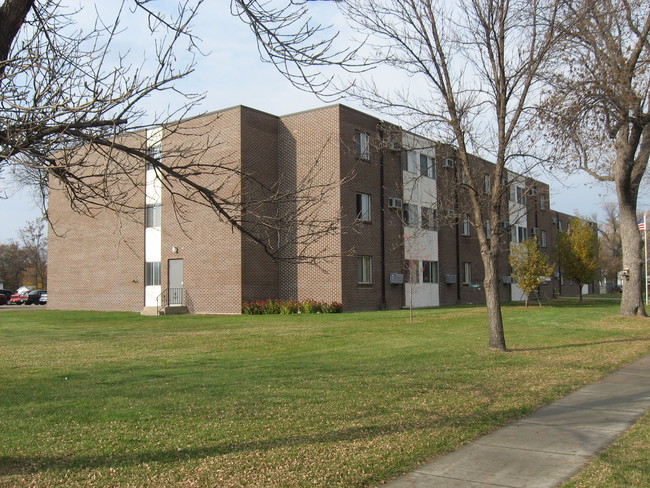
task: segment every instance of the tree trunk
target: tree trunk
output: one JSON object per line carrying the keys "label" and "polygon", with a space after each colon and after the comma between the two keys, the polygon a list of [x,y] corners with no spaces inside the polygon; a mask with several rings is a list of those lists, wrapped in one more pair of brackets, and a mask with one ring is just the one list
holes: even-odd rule
{"label": "tree trunk", "polygon": [[642,247],[643,243],[637,225],[636,208],[628,203],[621,201],[619,196],[619,205],[621,216],[621,236],[623,255],[622,261],[623,265],[623,269],[628,271],[628,276],[623,278],[623,289],[620,313],[624,316],[647,316],[643,304],[643,284],[644,274],[643,270]]}
{"label": "tree trunk", "polygon": [[579,283],[578,282],[579,290],[579,302],[582,303],[583,301],[583,294],[582,290],[583,288],[583,284]]}
{"label": "tree trunk", "polygon": [[[623,290],[620,313],[624,316],[647,316],[643,304],[643,293],[645,276],[643,268],[642,249],[643,244],[637,222],[637,199],[642,177],[645,172],[647,160],[646,155],[640,155],[638,160],[635,160],[635,153],[641,139],[641,133],[638,127],[633,126],[631,130],[620,129],[615,143],[616,157],[614,164],[614,175],[621,222],[620,227],[622,250],[622,265],[627,274],[623,279]],[[644,134],[643,141],[645,146],[646,138]],[[649,131],[644,129],[643,134]]]}
{"label": "tree trunk", "polygon": [[482,257],[485,271],[484,284],[487,311],[489,332],[489,348],[493,350],[506,351],[506,346],[501,309],[500,305],[499,286],[497,271],[497,253],[489,252],[482,252]]}

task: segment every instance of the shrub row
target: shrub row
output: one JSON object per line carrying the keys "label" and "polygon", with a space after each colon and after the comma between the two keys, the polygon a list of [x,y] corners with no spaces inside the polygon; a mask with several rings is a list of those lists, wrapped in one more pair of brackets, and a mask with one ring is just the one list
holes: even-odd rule
{"label": "shrub row", "polygon": [[342,305],[337,302],[333,302],[329,303],[312,300],[305,300],[301,302],[294,300],[279,300],[269,299],[269,300],[249,302],[242,303],[242,313],[251,315],[274,314],[320,313],[340,313],[342,310]]}

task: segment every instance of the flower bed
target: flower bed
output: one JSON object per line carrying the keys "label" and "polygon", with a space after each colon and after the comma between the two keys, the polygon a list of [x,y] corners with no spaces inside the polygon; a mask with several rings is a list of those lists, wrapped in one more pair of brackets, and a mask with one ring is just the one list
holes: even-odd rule
{"label": "flower bed", "polygon": [[337,302],[326,302],[311,300],[305,300],[301,302],[294,300],[281,300],[269,299],[262,301],[244,302],[242,305],[242,313],[249,315],[274,314],[320,313],[338,313],[342,312],[342,305]]}

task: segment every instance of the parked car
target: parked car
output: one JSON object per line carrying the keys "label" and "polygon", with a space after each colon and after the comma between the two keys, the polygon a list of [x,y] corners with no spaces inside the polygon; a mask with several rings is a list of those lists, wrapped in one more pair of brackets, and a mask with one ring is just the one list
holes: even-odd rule
{"label": "parked car", "polygon": [[12,295],[8,303],[10,305],[21,305],[25,303],[26,303],[28,297],[28,293],[17,293]]}
{"label": "parked car", "polygon": [[47,293],[46,290],[34,290],[29,292],[27,296],[26,303],[27,305],[34,304],[40,304],[40,298],[42,295]]}
{"label": "parked car", "polygon": [[42,305],[46,305],[47,303],[47,292],[45,292],[40,296],[39,303]]}
{"label": "parked car", "polygon": [[4,289],[0,289],[0,305],[7,305],[13,293],[11,290]]}

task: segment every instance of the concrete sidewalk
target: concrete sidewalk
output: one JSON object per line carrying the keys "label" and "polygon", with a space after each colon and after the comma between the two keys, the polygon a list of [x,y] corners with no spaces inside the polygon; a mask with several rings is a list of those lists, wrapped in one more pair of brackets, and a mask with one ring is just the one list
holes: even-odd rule
{"label": "concrete sidewalk", "polygon": [[530,488],[556,487],[581,470],[598,453],[634,424],[650,407],[650,355],[590,385],[585,387],[550,405],[543,407],[533,414],[500,429],[384,485],[388,488],[446,488],[450,487],[483,488],[491,487]]}

